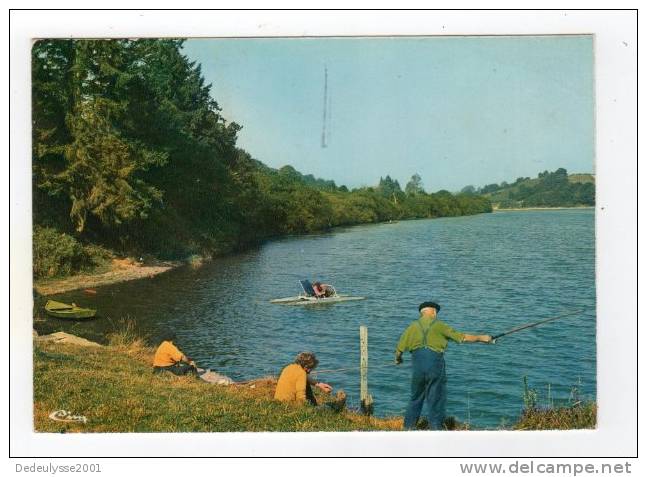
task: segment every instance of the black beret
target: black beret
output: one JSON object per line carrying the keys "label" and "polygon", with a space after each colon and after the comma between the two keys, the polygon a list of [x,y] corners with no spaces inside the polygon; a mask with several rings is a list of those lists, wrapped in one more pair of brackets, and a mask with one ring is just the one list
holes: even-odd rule
{"label": "black beret", "polygon": [[419,306],[419,311],[420,311],[424,308],[426,308],[431,307],[436,309],[436,311],[439,311],[441,306],[436,303],[431,301],[427,301],[422,303]]}

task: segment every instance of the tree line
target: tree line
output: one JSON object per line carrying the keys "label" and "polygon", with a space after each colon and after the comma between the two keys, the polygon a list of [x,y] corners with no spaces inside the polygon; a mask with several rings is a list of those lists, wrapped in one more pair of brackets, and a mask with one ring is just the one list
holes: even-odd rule
{"label": "tree line", "polygon": [[182,40],[167,39],[117,40],[56,40],[38,40],[32,48],[32,163],[34,243],[34,274],[39,277],[74,272],[97,263],[95,259],[112,251],[122,254],[150,254],[159,258],[183,258],[192,254],[219,255],[275,235],[306,233],[334,226],[402,219],[470,214],[491,211],[491,204],[486,198],[443,191],[427,195],[418,176],[404,190],[387,175],[377,186],[350,190],[331,181],[303,175],[289,165],[277,170],[264,165],[237,146],[237,134],[241,126],[225,118],[201,72],[201,66],[182,55]]}
{"label": "tree line", "polygon": [[537,178],[519,177],[513,183],[489,184],[479,188],[467,186],[460,191],[465,194],[487,197],[491,202],[501,208],[552,207],[595,206],[595,180],[592,174],[577,174],[569,175],[565,168],[558,168],[554,172],[544,171],[538,174]]}

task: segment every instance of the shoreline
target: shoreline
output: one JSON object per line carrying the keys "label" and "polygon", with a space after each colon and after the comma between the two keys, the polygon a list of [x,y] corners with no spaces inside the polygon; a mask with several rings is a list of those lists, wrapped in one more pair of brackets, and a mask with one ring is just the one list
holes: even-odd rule
{"label": "shoreline", "polygon": [[43,296],[48,296],[81,289],[90,289],[101,286],[145,278],[150,278],[178,267],[185,264],[185,262],[173,261],[158,262],[148,265],[139,264],[133,259],[113,259],[109,271],[84,273],[65,277],[34,281],[33,287],[36,292]]}
{"label": "shoreline", "polygon": [[[183,260],[171,261],[154,261],[151,265],[140,264],[133,258],[113,259],[109,271],[88,272],[59,278],[39,280],[33,282],[33,289],[42,296],[49,296],[72,291],[103,286],[145,278],[150,278],[185,265],[196,267],[202,266],[210,258],[194,255]],[[392,221],[339,225],[329,229],[302,234],[274,236],[265,238],[254,244],[248,244],[245,248],[256,245],[261,245],[268,241],[293,237],[303,237],[346,228],[369,225],[397,224],[402,221],[417,220],[431,220],[444,217],[434,217],[430,218],[422,218],[400,219]],[[238,251],[231,251],[215,256],[220,257],[231,255]],[[480,215],[479,213],[454,217],[462,217]]]}
{"label": "shoreline", "polygon": [[[140,264],[133,258],[113,259],[109,271],[89,272],[60,278],[56,278],[34,281],[33,288],[37,293],[43,296],[49,296],[87,288],[91,289],[97,287],[146,278],[150,278],[185,265],[200,267],[208,258],[194,256],[185,260],[175,261],[155,261],[150,264]],[[522,211],[581,209],[594,209],[596,206],[575,206],[573,207],[538,207],[516,208],[493,208],[491,213]],[[365,223],[335,226],[327,231],[367,225],[373,225],[396,224],[400,222],[412,220],[431,220],[445,217],[435,217],[431,218],[422,218],[400,219],[396,221]],[[325,232],[325,231],[294,235],[300,237]],[[284,238],[292,236],[269,237],[269,240]],[[262,245],[267,239],[257,243]],[[222,256],[230,255],[231,252],[220,255]],[[470,214],[469,216],[482,214]]]}
{"label": "shoreline", "polygon": [[582,209],[595,209],[595,206],[574,206],[570,207],[537,207],[515,208],[495,208],[494,206],[492,212],[518,211],[545,210],[559,210]]}

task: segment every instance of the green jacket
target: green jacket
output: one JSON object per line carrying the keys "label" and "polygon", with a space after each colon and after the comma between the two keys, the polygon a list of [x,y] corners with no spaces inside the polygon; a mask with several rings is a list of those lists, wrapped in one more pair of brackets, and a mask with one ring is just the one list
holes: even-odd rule
{"label": "green jacket", "polygon": [[[456,331],[448,325],[437,318],[432,318],[422,315],[419,319],[411,323],[401,336],[396,348],[396,353],[401,353],[405,351],[413,351],[420,348],[426,347],[438,352],[444,352],[447,346],[449,340],[461,343],[464,339],[464,333]],[[423,343],[423,330],[428,330],[426,343]]]}

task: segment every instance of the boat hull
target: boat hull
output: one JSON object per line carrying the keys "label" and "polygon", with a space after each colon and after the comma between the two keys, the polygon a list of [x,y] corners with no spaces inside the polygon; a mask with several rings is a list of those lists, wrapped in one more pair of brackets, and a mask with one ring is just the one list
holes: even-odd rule
{"label": "boat hull", "polygon": [[45,306],[45,312],[50,316],[63,319],[70,319],[79,320],[92,318],[96,316],[96,310],[92,309],[77,307],[79,306],[68,305],[50,300]]}
{"label": "boat hull", "polygon": [[300,296],[289,297],[278,299],[270,300],[270,303],[294,306],[301,306],[320,305],[331,304],[349,301],[356,301],[365,299],[365,297],[358,297],[343,295],[339,295],[323,298],[317,298],[300,295]]}

